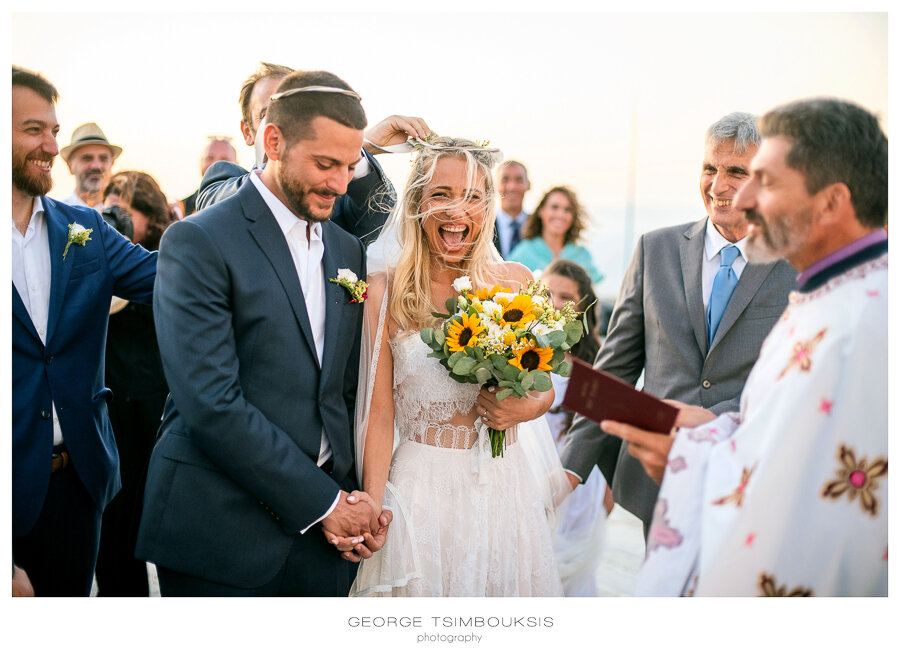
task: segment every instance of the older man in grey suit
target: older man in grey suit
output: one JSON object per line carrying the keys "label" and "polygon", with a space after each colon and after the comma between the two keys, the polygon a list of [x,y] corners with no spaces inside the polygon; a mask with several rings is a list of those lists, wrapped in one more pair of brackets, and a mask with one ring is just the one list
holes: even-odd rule
{"label": "older man in grey suit", "polygon": [[[795,287],[795,272],[783,261],[763,265],[746,263],[745,251],[746,221],[732,204],[735,195],[749,177],[749,165],[761,142],[753,115],[733,112],[714,123],[708,130],[699,187],[708,215],[698,222],[660,229],[643,235],[638,242],[612,314],[607,337],[593,365],[634,385],[644,372],[644,390],[656,396],[702,406],[717,414],[738,409],[740,394],[765,338],[786,305],[788,292]],[[572,425],[561,459],[574,485],[585,480],[596,463],[612,487],[614,500],[643,521],[646,538],[659,488],[619,438],[604,433],[597,424],[578,415]]]}

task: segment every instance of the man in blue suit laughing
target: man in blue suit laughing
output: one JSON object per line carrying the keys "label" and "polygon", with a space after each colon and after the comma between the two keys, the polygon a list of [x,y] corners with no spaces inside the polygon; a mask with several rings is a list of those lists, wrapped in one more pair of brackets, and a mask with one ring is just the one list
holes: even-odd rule
{"label": "man in blue suit laughing", "polygon": [[57,90],[39,74],[12,67],[12,256],[13,260],[12,327],[13,413],[13,563],[27,573],[36,595],[89,595],[97,555],[101,512],[120,488],[118,456],[107,410],[110,392],[104,385],[104,354],[110,301],[113,294],[134,301],[150,303],[156,271],[156,255],[128,241],[105,222],[95,210],[64,205],[45,197],[52,185],[50,170],[58,150],[56,135],[59,129],[55,109]]}

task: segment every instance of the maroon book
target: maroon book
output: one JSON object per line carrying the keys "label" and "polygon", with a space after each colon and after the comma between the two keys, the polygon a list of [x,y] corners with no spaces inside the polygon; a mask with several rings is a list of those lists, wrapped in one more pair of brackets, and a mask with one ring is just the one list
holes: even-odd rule
{"label": "maroon book", "polygon": [[651,395],[637,390],[632,386],[610,374],[596,369],[581,360],[575,359],[562,406],[578,413],[598,423],[606,419],[624,423],[652,432],[669,433],[674,425],[679,409]]}

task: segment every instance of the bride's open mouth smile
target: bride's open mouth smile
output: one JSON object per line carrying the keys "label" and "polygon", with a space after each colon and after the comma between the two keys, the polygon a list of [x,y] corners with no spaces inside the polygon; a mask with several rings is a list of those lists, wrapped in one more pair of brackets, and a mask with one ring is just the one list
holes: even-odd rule
{"label": "bride's open mouth smile", "polygon": [[438,232],[440,238],[446,250],[450,252],[456,252],[468,245],[467,238],[470,232],[470,227],[463,224],[448,223],[439,227]]}

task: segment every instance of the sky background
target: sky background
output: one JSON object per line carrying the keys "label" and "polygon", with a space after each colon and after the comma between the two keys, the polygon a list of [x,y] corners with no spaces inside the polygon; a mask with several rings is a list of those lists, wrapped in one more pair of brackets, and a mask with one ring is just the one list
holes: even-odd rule
{"label": "sky background", "polygon": [[[760,113],[782,102],[822,94],[850,99],[879,114],[888,131],[887,13],[630,13],[372,12],[360,7],[356,12],[224,13],[13,13],[12,18],[12,62],[45,74],[59,88],[60,147],[70,142],[73,128],[86,121],[97,122],[112,142],[125,148],[114,169],[142,169],[153,175],[172,199],[190,195],[200,182],[199,158],[208,134],[232,135],[242,164],[252,165],[252,151],[240,139],[238,95],[241,84],[261,60],[307,69],[327,69],[340,75],[361,94],[370,125],[393,113],[422,116],[437,133],[489,140],[508,157],[525,161],[533,181],[525,209],[534,208],[545,189],[561,183],[572,185],[589,212],[591,227],[584,239],[606,276],[600,294],[615,295],[638,234],[656,228],[696,220],[704,215],[698,189],[705,128],[732,110]],[[378,158],[397,187],[403,186],[410,162],[409,155],[383,155]],[[66,197],[75,185],[63,160],[56,159],[52,197]],[[634,230],[628,233],[625,224],[629,163],[635,145]],[[284,37],[265,39],[268,29]]]}
{"label": "sky background", "polygon": [[[809,14],[809,2],[761,0],[741,7],[778,13],[740,13],[706,2],[665,14],[643,0],[628,3],[637,13],[585,13],[577,0],[456,0],[452,14],[431,8],[451,5],[407,0],[346,0],[328,5],[301,0],[235,1],[160,0],[124,14],[121,0],[85,0],[77,5],[51,0],[39,4],[16,1],[1,17],[12,63],[43,72],[59,89],[60,147],[68,143],[75,126],[87,121],[99,122],[112,142],[125,148],[115,169],[142,169],[154,175],[171,198],[185,197],[199,185],[199,156],[209,134],[232,135],[242,164],[252,163],[252,151],[241,144],[237,98],[240,86],[261,60],[338,73],[361,94],[371,125],[392,113],[423,116],[437,133],[486,140],[529,166],[533,187],[525,206],[533,209],[545,189],[562,182],[573,186],[592,217],[586,243],[606,276],[600,295],[615,296],[637,234],[701,218],[704,214],[698,190],[704,131],[714,120],[734,110],[760,113],[781,103],[818,94],[851,99],[879,115],[888,136],[888,19],[885,1],[818,0]],[[792,641],[831,650],[884,641],[883,630],[896,620],[896,600],[767,602],[740,600],[462,600],[372,602],[289,600],[173,601],[69,600],[48,619],[47,602],[14,601],[11,635],[30,646],[51,627],[81,648],[120,649],[148,650],[215,649],[255,650],[316,648],[418,650],[440,647],[415,645],[415,632],[398,629],[351,629],[348,616],[554,616],[553,629],[487,632],[480,649],[582,649],[586,647],[704,649],[703,641],[737,650],[784,649]],[[410,160],[407,155],[383,155],[378,158],[397,187],[403,186]],[[635,138],[634,231],[626,234],[625,221],[632,134]],[[56,160],[54,197],[68,196],[74,185],[63,160]],[[0,490],[9,506],[9,483]]]}

